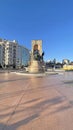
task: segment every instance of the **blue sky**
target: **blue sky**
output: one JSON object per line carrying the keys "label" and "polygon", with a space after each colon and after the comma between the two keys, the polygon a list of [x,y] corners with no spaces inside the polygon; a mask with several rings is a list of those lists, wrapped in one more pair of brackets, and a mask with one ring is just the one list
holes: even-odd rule
{"label": "blue sky", "polygon": [[45,60],[49,60],[49,59],[53,60],[55,58],[58,60],[56,61],[60,61],[65,58],[69,59],[73,61],[73,0],[0,0],[0,37],[5,39],[14,40],[14,39],[18,41],[20,44],[24,45],[28,48],[31,49],[31,40],[36,39],[42,39],[43,41],[43,49],[45,53],[45,57],[44,55]]}

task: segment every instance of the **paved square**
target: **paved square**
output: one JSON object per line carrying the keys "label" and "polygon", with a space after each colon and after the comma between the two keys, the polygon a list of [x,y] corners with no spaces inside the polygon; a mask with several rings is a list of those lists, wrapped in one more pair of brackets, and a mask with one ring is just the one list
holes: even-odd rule
{"label": "paved square", "polygon": [[17,75],[13,73],[6,73],[0,74],[0,130],[73,130],[73,73],[71,72],[64,72],[63,74],[55,75],[50,75],[41,77],[33,77],[35,76],[28,77]]}

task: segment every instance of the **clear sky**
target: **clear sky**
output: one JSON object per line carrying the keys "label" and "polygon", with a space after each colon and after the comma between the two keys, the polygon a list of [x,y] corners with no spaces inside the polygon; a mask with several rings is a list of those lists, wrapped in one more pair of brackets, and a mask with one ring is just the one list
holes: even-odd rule
{"label": "clear sky", "polygon": [[53,59],[55,58],[59,61],[60,61],[65,58],[69,59],[73,61],[73,0],[0,0],[0,37],[4,39],[14,40],[14,39],[18,41],[20,44],[24,45],[28,48],[31,49],[31,40],[40,39],[44,40],[43,41],[43,49],[45,53],[45,60]]}

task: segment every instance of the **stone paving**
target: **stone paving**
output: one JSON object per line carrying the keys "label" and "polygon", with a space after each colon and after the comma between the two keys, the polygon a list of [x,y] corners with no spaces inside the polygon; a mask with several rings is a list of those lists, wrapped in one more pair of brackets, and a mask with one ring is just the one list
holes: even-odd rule
{"label": "stone paving", "polygon": [[50,75],[42,77],[42,76],[37,77],[31,76],[26,77],[24,76],[18,75],[11,73],[0,74],[0,130],[73,130],[73,73],[71,72],[68,73],[64,72],[62,73],[64,74],[54,75]]}

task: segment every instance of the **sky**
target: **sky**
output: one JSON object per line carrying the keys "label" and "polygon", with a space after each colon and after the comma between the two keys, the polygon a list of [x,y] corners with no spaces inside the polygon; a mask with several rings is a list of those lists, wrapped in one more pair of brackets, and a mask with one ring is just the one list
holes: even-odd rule
{"label": "sky", "polygon": [[43,50],[45,53],[44,59],[45,61],[49,60],[53,60],[55,57],[57,61],[62,61],[62,59],[68,59],[72,61],[73,61],[73,0],[0,0],[0,38],[11,40],[16,40],[20,43],[19,44],[26,46],[29,49],[31,49],[31,40],[39,40],[39,39],[43,41]]}

